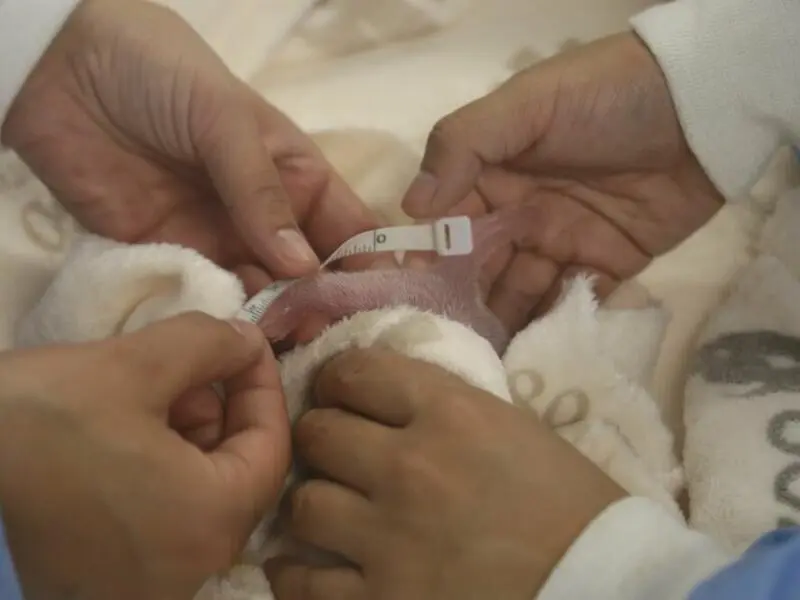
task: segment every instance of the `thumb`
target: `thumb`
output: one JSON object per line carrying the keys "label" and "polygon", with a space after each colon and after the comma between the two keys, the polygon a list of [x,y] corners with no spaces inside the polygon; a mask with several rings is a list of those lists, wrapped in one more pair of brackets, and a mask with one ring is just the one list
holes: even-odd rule
{"label": "thumb", "polygon": [[274,277],[296,277],[304,275],[318,266],[318,259],[298,227],[293,213],[291,200],[283,186],[279,172],[261,136],[259,125],[253,111],[252,103],[249,101],[226,107],[224,113],[198,142],[198,150],[207,167],[212,182],[229,212],[245,243],[263,263]]}
{"label": "thumb", "polygon": [[475,185],[480,174],[483,163],[479,152],[472,143],[472,133],[467,128],[469,123],[458,111],[440,120],[433,128],[428,138],[419,173],[407,191],[402,201],[402,207],[409,216],[416,218],[430,218],[442,215],[466,198]]}
{"label": "thumb", "polygon": [[441,216],[465,199],[474,188],[485,165],[496,165],[514,158],[514,154],[523,150],[526,145],[527,133],[525,117],[529,110],[523,82],[516,76],[489,94],[458,109],[436,123],[428,138],[419,174],[407,191],[402,202],[403,208],[408,215],[415,218],[429,218]]}
{"label": "thumb", "polygon": [[167,412],[176,399],[190,390],[228,379],[245,370],[258,360],[265,351],[266,343],[263,334],[257,326],[243,321],[223,321],[199,312],[188,313],[149,325],[136,332],[114,338],[114,356],[123,361],[128,371],[133,370],[147,390],[144,401],[160,412]]}
{"label": "thumb", "polygon": [[266,510],[275,506],[278,502],[291,461],[291,433],[278,362],[267,345],[260,358],[245,370],[230,379],[225,386],[227,402],[225,428],[222,443],[209,455],[220,477],[217,491],[222,500],[221,506],[238,530],[243,544]]}

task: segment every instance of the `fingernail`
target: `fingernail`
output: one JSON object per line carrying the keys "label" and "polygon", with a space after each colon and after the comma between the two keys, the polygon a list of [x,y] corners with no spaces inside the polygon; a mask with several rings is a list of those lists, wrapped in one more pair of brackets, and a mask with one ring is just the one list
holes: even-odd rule
{"label": "fingernail", "polygon": [[287,228],[278,231],[276,235],[277,247],[277,251],[286,261],[294,263],[301,263],[304,265],[309,265],[319,263],[318,258],[301,233],[295,229]]}
{"label": "fingernail", "polygon": [[415,178],[409,187],[402,202],[402,207],[408,211],[420,213],[426,213],[430,211],[432,207],[434,197],[438,187],[438,182],[435,176],[427,172],[420,172]]}

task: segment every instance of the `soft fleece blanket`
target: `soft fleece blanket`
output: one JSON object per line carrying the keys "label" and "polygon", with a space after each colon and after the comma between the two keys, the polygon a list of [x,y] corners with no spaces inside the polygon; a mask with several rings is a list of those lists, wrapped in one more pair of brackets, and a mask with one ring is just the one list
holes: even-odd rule
{"label": "soft fleece blanket", "polygon": [[[402,219],[396,203],[415,171],[428,130],[441,115],[491,88],[514,72],[568,45],[624,28],[628,16],[653,2],[642,0],[611,0],[599,3],[588,0],[500,0],[488,4],[473,0],[261,0],[242,0],[234,4],[219,0],[165,0],[188,18],[237,72],[309,131],[356,191],[390,220]],[[649,387],[674,432],[678,453],[683,452],[683,410],[687,378],[690,374],[688,423],[705,423],[702,404],[722,393],[708,388],[721,382],[706,377],[694,351],[697,340],[705,347],[726,331],[724,316],[703,325],[732,290],[731,306],[742,293],[741,271],[764,246],[758,242],[765,219],[774,211],[777,194],[797,181],[792,161],[786,155],[779,157],[748,203],[725,207],[711,223],[668,256],[661,258],[637,280],[660,302],[670,319]],[[10,345],[13,324],[41,297],[78,232],[73,223],[11,155],[0,156],[0,348]],[[693,524],[739,546],[773,521],[752,523],[736,528],[698,507]],[[779,498],[796,498],[796,492],[779,492],[794,481],[779,478],[794,460],[783,452],[768,476],[775,478]],[[687,461],[688,476],[708,480],[707,463]],[[716,500],[697,486],[692,504],[714,508]],[[786,426],[782,421],[769,430],[774,440],[786,440]],[[702,448],[704,443],[698,428],[686,448]],[[759,332],[769,324],[753,319],[752,326]]]}
{"label": "soft fleece blanket", "polygon": [[[650,4],[644,0],[611,0],[601,3],[579,0],[499,0],[488,5],[475,0],[332,0],[320,4],[309,0],[242,0],[232,5],[222,0],[163,0],[187,17],[235,70],[317,137],[318,143],[357,191],[392,221],[402,219],[397,202],[416,169],[429,127],[446,112],[489,90],[513,72],[580,40],[587,40],[625,27],[628,16]],[[697,326],[723,293],[734,272],[749,259],[751,241],[775,193],[786,179],[784,162],[766,179],[757,203],[728,207],[708,226],[671,255],[660,260],[638,279],[671,311],[672,319],[655,377],[656,392],[672,422],[680,422],[679,403],[686,371],[683,356]],[[46,192],[9,154],[0,155],[0,348],[9,346],[10,325],[43,289],[73,238],[75,228]]]}
{"label": "soft fleece blanket", "polygon": [[[684,477],[674,452],[673,438],[644,383],[652,370],[667,320],[665,312],[644,298],[628,295],[623,308],[618,305],[623,294],[617,294],[611,307],[598,308],[589,279],[578,278],[570,284],[555,308],[511,339],[494,339],[495,328],[486,328],[486,317],[478,311],[453,309],[464,304],[452,301],[455,295],[466,301],[478,291],[446,279],[443,271],[428,274],[427,285],[421,286],[418,272],[386,270],[375,280],[373,272],[357,279],[349,274],[350,290],[359,284],[365,294],[375,293],[382,284],[391,285],[394,293],[365,309],[363,298],[341,313],[342,318],[311,341],[278,356],[289,417],[293,422],[308,409],[308,394],[314,375],[325,361],[347,348],[381,347],[438,365],[501,400],[533,412],[633,495],[651,498],[666,508],[675,519],[683,520],[677,499]],[[245,299],[241,284],[235,277],[189,249],[166,244],[128,245],[86,235],[74,243],[61,270],[36,304],[17,324],[14,341],[21,347],[101,339],[189,310],[200,310],[219,318],[234,317]],[[209,580],[195,600],[252,600],[270,597],[259,566],[265,558],[287,549],[306,551],[281,534],[272,514],[268,514],[254,532],[238,568]],[[314,291],[341,275],[319,274],[295,283],[285,291],[287,302],[300,302],[320,307],[346,304],[334,294]],[[288,315],[280,297],[264,316],[261,326],[271,332]],[[463,263],[445,259],[438,265],[464,277]],[[451,300],[442,304],[434,285],[448,286],[442,290]],[[285,483],[291,488],[294,472]]]}

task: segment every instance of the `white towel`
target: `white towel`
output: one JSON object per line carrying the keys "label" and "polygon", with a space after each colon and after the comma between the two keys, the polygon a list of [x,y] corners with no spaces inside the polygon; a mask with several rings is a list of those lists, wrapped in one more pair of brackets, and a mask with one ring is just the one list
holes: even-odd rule
{"label": "white towel", "polygon": [[76,342],[103,339],[115,334],[133,331],[149,323],[192,310],[198,310],[220,319],[232,317],[244,302],[245,296],[240,281],[227,271],[218,268],[211,262],[193,250],[170,244],[151,244],[132,247],[92,235],[85,235],[75,242],[62,268],[33,309],[18,324],[15,335],[15,346],[32,346],[55,342]]}
{"label": "white towel", "polygon": [[[568,288],[554,313],[532,324],[514,339],[502,361],[489,342],[465,325],[407,306],[360,313],[331,326],[308,345],[298,347],[281,357],[282,377],[291,419],[297,418],[306,408],[307,386],[321,363],[346,348],[379,345],[441,366],[502,399],[536,410],[563,435],[633,494],[648,496],[667,506],[680,519],[675,498],[681,478],[671,446],[671,437],[644,385],[657,355],[666,316],[657,307],[640,310],[598,310],[589,280],[579,278]],[[240,282],[191,250],[170,245],[129,246],[87,235],[74,244],[63,266],[37,305],[19,322],[16,333],[20,346],[103,338],[118,332],[132,331],[151,322],[188,310],[200,310],[221,318],[233,317],[243,300]],[[229,573],[208,581],[197,600],[235,600],[270,598],[268,586],[256,564],[285,541],[269,536],[272,515],[266,515],[263,524],[254,532],[240,565]],[[529,382],[526,397],[525,376]]]}
{"label": "white towel", "polygon": [[685,416],[686,437],[684,455],[692,525],[714,536],[732,551],[742,551],[764,533],[776,527],[800,523],[800,257],[795,240],[800,226],[800,189],[782,196],[774,214],[764,227],[760,244],[761,255],[741,272],[728,299],[708,322],[698,341],[699,349],[694,359],[693,374],[687,385]]}
{"label": "white towel", "polygon": [[664,425],[659,409],[645,387],[654,367],[667,322],[666,315],[657,307],[634,310],[598,310],[589,279],[579,278],[574,281],[561,301],[551,312],[518,334],[505,353],[504,362],[512,395],[516,403],[533,409],[561,435],[597,464],[630,493],[658,500],[677,517],[682,518],[675,499],[682,487],[682,473],[673,452],[673,436]]}

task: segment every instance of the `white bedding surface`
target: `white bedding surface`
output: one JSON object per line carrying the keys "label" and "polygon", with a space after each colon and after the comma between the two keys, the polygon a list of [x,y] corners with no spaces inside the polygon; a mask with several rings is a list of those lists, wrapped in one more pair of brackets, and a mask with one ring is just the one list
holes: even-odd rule
{"label": "white bedding surface", "polygon": [[[427,133],[434,122],[448,111],[489,90],[517,70],[576,41],[587,40],[625,27],[629,15],[653,4],[652,0],[397,0],[161,0],[179,10],[210,41],[237,74],[251,81],[263,94],[315,135],[321,147],[359,193],[375,207],[398,219],[397,201],[416,169]],[[785,169],[779,169],[764,188],[760,204],[726,207],[711,224],[671,255],[660,260],[638,279],[671,310],[673,316],[654,385],[671,421],[678,424],[683,387],[683,365],[697,326],[718,302],[733,274],[749,258],[752,233],[761,221],[759,210],[771,207],[771,189],[781,183]],[[5,197],[0,204],[0,347],[8,345],[13,322],[45,286],[74,233],[71,225],[37,182],[33,182],[7,157],[0,157],[0,191]]]}

